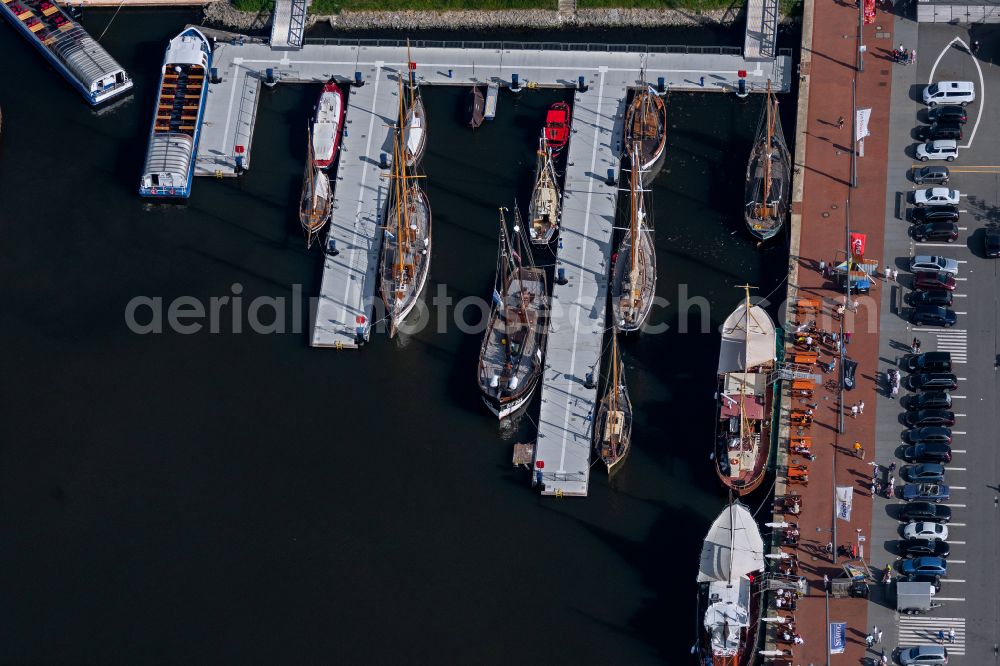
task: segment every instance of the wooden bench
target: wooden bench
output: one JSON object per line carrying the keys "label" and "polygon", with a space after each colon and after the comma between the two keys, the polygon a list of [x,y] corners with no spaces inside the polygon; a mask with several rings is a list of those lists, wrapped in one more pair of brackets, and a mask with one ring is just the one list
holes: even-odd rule
{"label": "wooden bench", "polygon": [[801,391],[809,391],[814,390],[815,384],[813,381],[805,379],[794,379],[791,386],[792,390]]}
{"label": "wooden bench", "polygon": [[816,363],[818,359],[818,352],[794,352],[792,356],[792,362],[797,364],[806,365],[811,365]]}
{"label": "wooden bench", "polygon": [[821,306],[821,302],[816,299],[799,299],[796,304],[796,306],[799,311],[810,312],[817,312]]}

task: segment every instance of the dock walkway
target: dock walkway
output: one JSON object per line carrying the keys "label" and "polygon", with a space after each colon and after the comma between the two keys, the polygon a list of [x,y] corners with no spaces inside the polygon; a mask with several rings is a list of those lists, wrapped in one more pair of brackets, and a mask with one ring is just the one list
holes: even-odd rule
{"label": "dock walkway", "polygon": [[776,54],[776,43],[778,19],[780,11],[779,0],[748,0],[743,55],[748,61],[767,60],[774,58]]}
{"label": "dock walkway", "polygon": [[[586,496],[589,484],[590,456],[597,389],[584,386],[588,372],[599,378],[604,334],[609,268],[617,195],[618,158],[621,141],[621,123],[617,120],[623,114],[628,86],[635,86],[634,73],[600,71],[590,82],[590,90],[576,93],[564,188],[562,218],[556,270],[565,270],[566,284],[554,284],[535,455],[535,482],[540,483],[542,495]],[[614,177],[608,185],[609,170]]]}
{"label": "dock walkway", "polygon": [[276,0],[275,7],[272,17],[272,27],[270,43],[273,49],[296,50],[303,46],[305,28],[310,0]]}

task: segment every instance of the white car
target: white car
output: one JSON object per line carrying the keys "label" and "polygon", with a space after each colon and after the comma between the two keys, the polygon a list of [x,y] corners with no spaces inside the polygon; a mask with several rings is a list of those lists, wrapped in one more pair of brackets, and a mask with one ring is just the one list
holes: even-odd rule
{"label": "white car", "polygon": [[958,271],[958,262],[954,259],[937,256],[925,255],[917,255],[911,259],[910,266],[910,271],[914,273],[928,272],[939,273],[943,272],[952,275],[957,275]]}
{"label": "white car", "polygon": [[915,538],[948,541],[948,526],[939,523],[929,522],[911,522],[904,527],[903,534],[905,539],[911,539]]}
{"label": "white car", "polygon": [[916,149],[916,156],[920,161],[925,162],[929,160],[939,160],[954,161],[958,154],[958,150],[957,141],[948,139],[941,139],[918,145]]}
{"label": "white car", "polygon": [[933,187],[924,189],[916,190],[914,194],[914,202],[917,207],[927,206],[958,205],[960,200],[960,191],[943,187]]}

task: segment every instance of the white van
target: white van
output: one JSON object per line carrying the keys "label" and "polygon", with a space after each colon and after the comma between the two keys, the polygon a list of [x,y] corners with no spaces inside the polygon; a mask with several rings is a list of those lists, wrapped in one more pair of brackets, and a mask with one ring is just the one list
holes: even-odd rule
{"label": "white van", "polygon": [[965,106],[976,100],[975,88],[973,82],[967,81],[941,81],[927,86],[923,93],[923,102],[932,107],[942,104],[948,104]]}

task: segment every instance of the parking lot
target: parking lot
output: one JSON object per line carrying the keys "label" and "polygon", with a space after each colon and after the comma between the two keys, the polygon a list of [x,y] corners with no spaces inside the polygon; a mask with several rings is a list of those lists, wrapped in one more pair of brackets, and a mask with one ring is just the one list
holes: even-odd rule
{"label": "parking lot", "polygon": [[[885,630],[882,648],[939,643],[940,632],[955,631],[955,643],[946,643],[954,665],[997,663],[996,647],[1000,637],[1000,577],[997,564],[1000,547],[1000,470],[997,451],[1000,404],[998,400],[1000,308],[998,301],[998,260],[985,257],[984,228],[1000,221],[1000,69],[990,61],[1000,62],[1000,27],[976,26],[970,38],[969,26],[921,25],[896,19],[896,41],[918,51],[917,64],[905,66],[878,59],[873,66],[893,68],[891,127],[871,129],[890,132],[886,210],[885,253],[883,263],[899,270],[898,284],[886,283],[881,293],[879,368],[861,368],[862,374],[875,377],[884,388],[886,373],[908,355],[913,337],[920,339],[922,351],[949,351],[959,383],[952,393],[954,418],[951,462],[946,465],[945,483],[951,487],[951,497],[943,503],[954,512],[948,525],[951,550],[941,589],[935,598],[941,606],[922,616],[897,615],[892,595],[873,595],[869,620]],[[925,123],[928,109],[920,101],[924,86],[930,81],[958,80],[975,82],[977,101],[967,107],[968,118],[955,162],[915,162],[917,128]],[[911,179],[912,170],[926,164],[946,165],[952,174],[947,187],[959,190],[959,235],[954,243],[914,241],[907,218],[917,187]],[[911,325],[908,298],[914,280],[908,264],[914,255],[939,255],[959,262],[952,308],[958,321],[952,328]],[[869,549],[873,569],[897,564],[902,522],[897,521],[901,500],[876,498]],[[906,463],[898,457],[902,433],[903,401],[890,399],[888,390],[879,389],[875,460],[883,465]],[[976,58],[967,51],[973,38],[983,45]],[[894,487],[903,487],[897,470]],[[903,387],[900,399],[910,393]]]}

